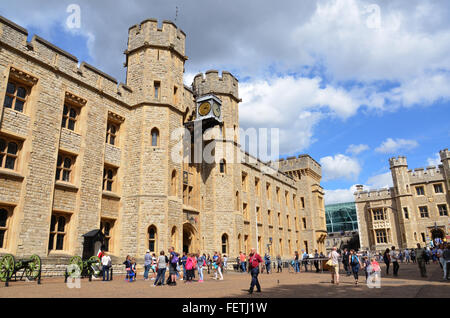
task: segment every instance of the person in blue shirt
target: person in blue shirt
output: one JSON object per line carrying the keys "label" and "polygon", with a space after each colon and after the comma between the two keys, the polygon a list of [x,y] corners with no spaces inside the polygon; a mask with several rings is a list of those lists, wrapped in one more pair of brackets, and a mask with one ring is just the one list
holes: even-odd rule
{"label": "person in blue shirt", "polygon": [[267,272],[268,275],[270,273],[271,261],[270,256],[266,253],[264,257],[265,265]]}
{"label": "person in blue shirt", "polygon": [[183,267],[183,278],[179,280],[187,279],[186,278],[186,265],[187,257],[186,252],[183,252],[183,256],[181,258],[181,263]]}

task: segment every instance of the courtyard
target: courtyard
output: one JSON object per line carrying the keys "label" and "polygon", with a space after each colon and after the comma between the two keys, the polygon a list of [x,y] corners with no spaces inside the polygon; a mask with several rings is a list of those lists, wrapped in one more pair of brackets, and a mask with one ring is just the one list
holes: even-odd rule
{"label": "courtyard", "polygon": [[138,274],[138,280],[132,283],[125,281],[123,275],[116,275],[112,281],[106,282],[99,280],[88,281],[88,279],[81,279],[81,288],[68,288],[64,282],[64,277],[44,277],[40,286],[35,282],[11,282],[7,288],[3,282],[0,286],[0,298],[27,298],[31,297],[42,298],[60,297],[65,298],[220,298],[297,298],[308,297],[317,298],[321,297],[332,298],[338,297],[363,298],[395,298],[399,297],[412,298],[423,298],[450,297],[450,281],[442,280],[442,272],[438,264],[431,264],[427,266],[428,278],[421,278],[416,264],[400,264],[399,276],[395,278],[391,275],[386,276],[384,266],[382,266],[381,288],[368,288],[364,282],[364,273],[360,272],[360,285],[355,287],[353,277],[341,273],[340,286],[331,285],[329,273],[302,272],[298,274],[290,273],[285,268],[282,273],[260,274],[259,278],[263,293],[248,294],[250,275],[245,273],[228,272],[224,274],[224,281],[215,281],[211,275],[205,275],[206,280],[202,283],[195,282],[187,284],[182,281],[178,281],[177,286],[165,286],[151,287],[153,281],[143,281],[142,272]]}

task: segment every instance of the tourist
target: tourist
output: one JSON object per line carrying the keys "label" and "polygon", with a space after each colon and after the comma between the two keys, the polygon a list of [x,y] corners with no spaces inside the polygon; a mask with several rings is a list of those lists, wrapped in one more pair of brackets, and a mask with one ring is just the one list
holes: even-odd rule
{"label": "tourist", "polygon": [[125,277],[126,282],[129,278],[129,274],[128,274],[130,270],[131,264],[131,258],[129,254],[128,256],[127,254],[126,259],[123,263],[125,265],[125,269],[127,273]]}
{"label": "tourist", "polygon": [[276,260],[277,258],[277,273],[283,272],[282,271],[282,260],[280,255],[277,255]]}
{"label": "tourist", "polygon": [[380,282],[381,270],[379,263],[376,260],[376,259],[372,257],[370,260],[370,264],[367,269],[366,280],[366,281],[368,285],[372,283],[374,278],[376,282]]}
{"label": "tourist", "polygon": [[202,255],[199,253],[197,253],[197,269],[199,277],[199,278],[198,282],[202,282],[204,281],[203,272],[203,266],[207,265],[206,264],[206,258],[203,253],[203,255]]}
{"label": "tourist", "polygon": [[319,271],[319,259],[318,261],[319,255],[317,250],[315,250],[314,257],[315,261],[314,259],[314,266],[316,269],[316,273],[320,272]]}
{"label": "tourist", "polygon": [[347,248],[344,248],[342,255],[342,263],[347,276],[350,276],[351,274],[349,263],[349,256],[350,256],[348,251]]}
{"label": "tourist", "polygon": [[359,271],[359,270],[361,266],[361,262],[356,252],[352,249],[351,251],[350,249],[350,257],[349,259],[352,271],[355,281],[355,285],[358,285]]}
{"label": "tourist", "polygon": [[179,254],[174,251],[174,247],[170,247],[169,250],[169,277],[170,279],[168,283],[169,286],[176,286],[177,267],[179,259]]}
{"label": "tourist", "polygon": [[246,273],[246,257],[244,253],[240,252],[239,257],[240,261],[241,271],[244,273]]}
{"label": "tourist", "polygon": [[271,261],[270,257],[268,253],[265,253],[264,259],[265,263],[265,267],[266,267],[267,274],[270,274],[271,262]]}
{"label": "tourist", "polygon": [[191,283],[194,276],[195,260],[192,254],[188,254],[187,256],[186,254],[186,261],[184,267],[186,272],[186,276],[184,276],[185,283]]}
{"label": "tourist", "polygon": [[207,269],[209,275],[210,273],[210,269],[212,264],[212,260],[211,259],[210,254],[207,255],[207,261],[206,259],[207,265]]}
{"label": "tourist", "polygon": [[429,247],[424,248],[425,251],[424,256],[425,264],[428,265],[429,265],[429,261],[431,257],[431,253],[430,252]]}
{"label": "tourist", "polygon": [[363,262],[362,263],[366,278],[366,282],[367,280],[369,275],[372,269],[372,265],[370,260],[369,260],[368,256],[364,256],[363,258]]}
{"label": "tourist", "polygon": [[450,262],[450,245],[448,242],[447,245],[443,250],[443,260],[444,258],[443,266],[443,270],[444,274],[443,279],[448,280],[449,280]]}
{"label": "tourist", "polygon": [[228,264],[228,258],[226,254],[224,254],[223,257],[223,269],[224,273],[226,272]]}
{"label": "tourist", "polygon": [[263,262],[263,261],[260,255],[256,253],[256,249],[252,247],[249,257],[248,262],[249,260],[249,268],[251,275],[252,278],[249,290],[249,293],[252,294],[255,286],[256,286],[257,290],[257,292],[261,292],[261,287],[258,280],[259,268],[259,264]]}
{"label": "tourist", "polygon": [[415,253],[421,276],[422,277],[427,277],[426,270],[426,264],[425,260],[426,254],[426,250],[422,248],[421,247],[419,243],[417,245],[417,250],[416,248]]}
{"label": "tourist", "polygon": [[309,271],[307,269],[309,255],[308,254],[305,250],[302,255],[302,264],[303,264],[305,268],[305,272]]}
{"label": "tourist", "polygon": [[300,272],[300,268],[299,255],[298,251],[295,251],[294,256],[294,272],[296,273]]}
{"label": "tourist", "polygon": [[183,269],[183,276],[180,280],[186,279],[186,263],[188,256],[187,258],[186,252],[183,252],[183,256],[181,258],[181,265]]}
{"label": "tourist", "polygon": [[132,258],[130,262],[130,266],[128,272],[129,282],[132,282],[136,280],[136,262],[135,258]]}
{"label": "tourist", "polygon": [[331,283],[334,284],[339,285],[339,257],[340,257],[339,253],[336,252],[337,248],[333,247],[332,251],[330,252],[328,256],[329,260],[326,264],[330,267],[331,279]]}
{"label": "tourist", "polygon": [[389,248],[387,248],[384,253],[383,258],[384,263],[386,264],[386,275],[389,275],[390,259],[390,252]]}
{"label": "tourist", "polygon": [[440,244],[436,252],[436,255],[439,261],[439,266],[440,264],[441,269],[444,269],[444,258],[443,256],[444,248],[443,244]]}
{"label": "tourist", "polygon": [[165,254],[163,250],[161,252],[160,250],[160,255],[157,260],[157,275],[154,283],[152,286],[164,285],[165,283],[165,274],[167,266],[167,265],[169,261],[168,257],[163,254]]}
{"label": "tourist", "polygon": [[405,260],[408,265],[410,262],[410,251],[407,249],[406,248],[404,252],[405,256]]}
{"label": "tourist", "polygon": [[219,274],[220,278],[219,280],[223,280],[222,270],[223,264],[223,260],[220,254],[221,253],[215,252],[215,254],[213,257],[213,264],[215,269],[215,273],[214,279],[217,280]]}
{"label": "tourist", "polygon": [[414,249],[411,249],[411,253],[410,251],[411,257],[411,261],[414,263],[416,263],[416,253]]}
{"label": "tourist", "polygon": [[151,280],[155,280],[157,271],[156,269],[157,267],[157,259],[155,253],[152,253],[151,264],[152,276]]}
{"label": "tourist", "polygon": [[103,252],[103,256],[101,259],[103,275],[103,281],[105,281],[105,273],[106,275],[106,281],[109,281],[110,279],[109,274],[111,266],[111,260],[110,256],[105,253],[107,252]]}
{"label": "tourist", "polygon": [[150,250],[147,250],[145,255],[144,258],[144,272],[143,277],[144,275],[144,280],[147,281],[148,279],[148,273],[150,269],[152,261],[152,257],[150,253]]}
{"label": "tourist", "polygon": [[390,259],[393,265],[393,274],[394,276],[398,276],[399,265],[398,262],[399,258],[399,254],[398,251],[395,250],[395,246],[392,246],[391,249],[392,249],[390,252]]}

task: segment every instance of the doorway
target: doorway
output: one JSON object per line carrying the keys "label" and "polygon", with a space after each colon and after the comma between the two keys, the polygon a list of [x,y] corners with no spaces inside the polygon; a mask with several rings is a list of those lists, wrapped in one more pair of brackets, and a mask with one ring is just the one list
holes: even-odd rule
{"label": "doorway", "polygon": [[196,252],[197,245],[196,232],[195,228],[189,223],[185,223],[184,225],[183,223],[183,252],[187,253],[191,253]]}

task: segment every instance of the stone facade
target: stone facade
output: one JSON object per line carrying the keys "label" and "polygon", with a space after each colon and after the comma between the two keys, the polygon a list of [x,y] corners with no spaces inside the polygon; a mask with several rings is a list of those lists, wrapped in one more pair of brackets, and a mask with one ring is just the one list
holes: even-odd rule
{"label": "stone facade", "polygon": [[[19,257],[38,253],[47,263],[57,259],[59,264],[72,255],[83,255],[83,234],[95,229],[110,227],[107,235],[109,239],[108,249],[117,265],[127,255],[133,255],[140,259],[149,248],[157,253],[172,246],[181,251],[212,253],[217,250],[234,257],[252,247],[258,247],[260,252],[289,257],[297,250],[303,249],[324,251],[326,228],[320,165],[307,154],[277,162],[279,169],[274,173],[264,172],[268,165],[241,152],[239,142],[239,98],[237,78],[227,72],[210,71],[196,76],[191,87],[183,85],[185,57],[185,34],[170,21],[163,21],[161,30],[156,20],[147,20],[130,28],[126,54],[127,83],[123,84],[108,75],[37,36],[27,42],[27,30],[0,16],[0,114],[0,138],[18,145],[13,167],[7,167],[4,158],[0,169],[0,207],[7,215],[2,231],[1,253],[11,253]],[[222,101],[223,128],[233,128],[234,134],[222,136],[221,145],[229,145],[233,151],[236,161],[227,163],[223,173],[217,163],[184,163],[173,158],[172,154],[179,152],[179,143],[173,134],[194,117],[196,98],[212,92]],[[13,108],[19,97],[18,87],[24,87],[27,93],[23,110]],[[3,158],[8,156],[5,149],[1,149]],[[244,158],[243,163],[237,160],[239,154]]]}
{"label": "stone facade", "polygon": [[428,244],[430,240],[439,237],[447,240],[450,229],[449,209],[450,197],[450,152],[446,149],[440,152],[441,164],[437,167],[418,168],[413,171],[408,169],[406,157],[391,158],[389,160],[393,183],[393,188],[370,191],[363,191],[363,186],[358,186],[355,195],[360,236],[361,248],[367,250],[384,250],[393,246],[404,248],[415,248],[417,243]]}

